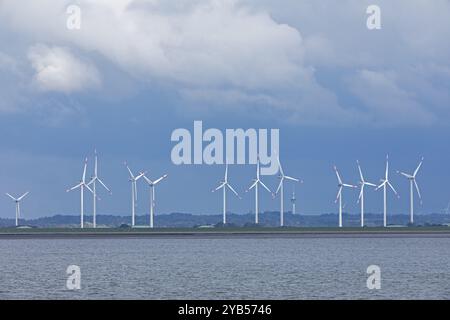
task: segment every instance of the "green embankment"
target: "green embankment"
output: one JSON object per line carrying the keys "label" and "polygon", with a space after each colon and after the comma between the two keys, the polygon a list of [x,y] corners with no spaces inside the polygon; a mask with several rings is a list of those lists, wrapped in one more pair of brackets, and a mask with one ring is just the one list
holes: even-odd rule
{"label": "green embankment", "polygon": [[30,235],[37,234],[60,235],[107,235],[122,235],[169,234],[427,234],[431,233],[450,234],[450,227],[392,227],[384,228],[380,227],[364,228],[358,228],[354,227],[342,228],[325,227],[317,228],[310,227],[304,228],[294,227],[274,228],[276,227],[244,228],[156,228],[152,229],[139,227],[140,228],[83,228],[85,229],[76,228],[0,228],[0,235]]}

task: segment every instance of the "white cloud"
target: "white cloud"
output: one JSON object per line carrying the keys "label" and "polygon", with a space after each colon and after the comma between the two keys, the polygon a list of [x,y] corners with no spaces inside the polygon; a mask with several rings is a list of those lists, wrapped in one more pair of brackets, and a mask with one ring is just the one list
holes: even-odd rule
{"label": "white cloud", "polygon": [[40,44],[31,47],[28,53],[28,57],[35,72],[34,79],[39,88],[44,91],[55,91],[67,93],[75,92],[96,87],[100,84],[100,78],[97,69],[91,64],[80,60],[71,53],[69,49],[61,47],[52,46],[52,47]]}
{"label": "white cloud", "polygon": [[[287,111],[290,121],[317,123],[345,123],[359,121],[383,124],[433,123],[439,120],[449,102],[448,87],[442,84],[449,80],[449,75],[442,74],[441,85],[434,84],[435,70],[430,69],[430,65],[449,66],[450,46],[444,35],[450,26],[450,2],[443,0],[436,0],[432,5],[420,0],[379,1],[382,12],[382,31],[368,31],[366,27],[366,8],[370,1],[345,0],[337,2],[327,2],[327,10],[323,5],[324,1],[308,1],[286,0],[282,6],[274,0],[228,0],[164,1],[156,0],[76,1],[81,9],[81,30],[71,31],[66,28],[66,8],[72,1],[33,0],[21,1],[4,0],[0,6],[0,27],[13,33],[25,42],[29,39],[51,45],[45,53],[32,60],[34,69],[38,69],[35,79],[42,89],[75,92],[99,83],[99,72],[80,55],[93,55],[104,58],[133,78],[146,85],[168,85],[176,90],[183,98],[204,103],[215,101],[225,107],[233,105],[242,108],[259,104],[266,109]],[[413,73],[416,81],[412,81],[407,67],[411,66],[421,66],[421,73]],[[361,106],[348,106],[346,101],[356,98],[360,100]],[[392,119],[392,111],[408,113],[405,117]],[[43,63],[49,66],[42,74],[41,67]],[[349,88],[339,85],[345,82],[351,84]],[[349,94],[351,99],[339,99]],[[61,46],[66,53],[57,52]],[[82,73],[73,72],[82,69]]]}
{"label": "white cloud", "polygon": [[131,74],[138,76],[154,78],[177,82],[188,85],[232,85],[249,88],[257,88],[283,84],[297,79],[302,72],[302,38],[299,31],[287,25],[275,22],[265,10],[256,11],[242,5],[237,1],[216,0],[181,2],[169,1],[133,1],[129,0],[113,1],[78,1],[81,11],[81,30],[69,30],[65,27],[67,16],[65,9],[72,1],[62,1],[40,0],[18,4],[14,1],[4,1],[1,18],[16,30],[24,31],[44,43],[63,42],[74,45],[87,51],[99,53]]}
{"label": "white cloud", "polygon": [[391,71],[380,72],[368,70],[360,70],[357,74],[348,79],[347,83],[349,84],[350,91],[362,101],[366,107],[370,109],[370,121],[377,124],[391,126],[406,123],[417,125],[429,125],[433,123],[437,120],[434,114],[425,108],[417,101],[413,93],[407,91],[399,86],[398,82],[398,78],[395,72]]}

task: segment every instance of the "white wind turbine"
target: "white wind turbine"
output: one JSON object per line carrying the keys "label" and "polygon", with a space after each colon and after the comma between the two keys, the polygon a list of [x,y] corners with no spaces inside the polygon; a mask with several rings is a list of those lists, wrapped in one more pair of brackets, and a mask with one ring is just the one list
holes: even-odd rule
{"label": "white wind turbine", "polygon": [[141,172],[138,176],[134,176],[127,163],[126,161],[125,163],[124,163],[128,171],[130,176],[129,180],[131,183],[131,191],[132,217],[132,227],[136,226],[135,225],[135,212],[137,197],[137,184],[136,182],[146,174]]}
{"label": "white wind turbine", "polygon": [[93,195],[93,227],[96,228],[96,203],[97,199],[96,182],[99,182],[103,187],[105,189],[110,193],[108,194],[112,194],[111,190],[108,188],[98,176],[98,167],[97,152],[96,150],[94,151],[95,155],[94,174],[91,179],[89,183],[86,185],[92,185]]}
{"label": "white wind turbine", "polygon": [[19,224],[19,220],[21,216],[20,213],[20,202],[25,196],[29,194],[29,192],[24,193],[24,194],[17,198],[14,197],[8,193],[5,194],[12,199],[15,203],[16,204],[15,213],[15,222],[16,228]]}
{"label": "white wind turbine", "polygon": [[146,177],[145,173],[144,172],[143,176],[150,188],[150,228],[154,228],[154,218],[155,198],[155,186],[169,175],[165,174],[159,178],[153,181]]}
{"label": "white wind turbine", "polygon": [[389,179],[389,159],[387,154],[386,159],[386,163],[385,178],[380,180],[381,184],[374,190],[379,190],[382,186],[383,188],[383,226],[387,228],[387,186],[389,186],[396,196],[399,198],[399,196],[397,192],[390,182]]}
{"label": "white wind turbine", "polygon": [[343,226],[342,221],[342,191],[344,187],[352,188],[356,188],[358,187],[350,184],[343,183],[343,182],[339,173],[336,166],[334,166],[334,170],[336,174],[338,181],[338,191],[335,203],[339,200],[339,227],[341,227]]}
{"label": "white wind turbine", "polygon": [[424,158],[422,157],[420,162],[413,174],[409,174],[402,172],[398,171],[396,172],[406,177],[410,182],[410,223],[413,224],[414,222],[414,185],[415,187],[421,204],[422,204],[422,200],[420,191],[416,180],[416,176],[420,169],[422,165]]}
{"label": "white wind turbine", "polygon": [[290,200],[292,204],[292,214],[295,215],[296,213],[296,201],[295,192],[295,188],[293,188],[292,195]]}
{"label": "white wind turbine", "polygon": [[447,206],[447,207],[442,210],[444,214],[450,214],[450,201]]}
{"label": "white wind turbine", "polygon": [[277,189],[275,193],[275,195],[279,193],[280,193],[280,226],[283,227],[284,225],[284,179],[296,182],[300,182],[300,180],[299,179],[288,176],[285,175],[280,162],[279,156],[277,157],[279,169],[279,177],[280,181]]}
{"label": "white wind turbine", "polygon": [[84,188],[87,188],[93,194],[93,190],[86,184],[86,176],[87,162],[87,158],[85,158],[83,171],[82,178],[78,184],[66,190],[66,192],[69,192],[76,189],[80,188],[80,227],[84,229]]}
{"label": "white wind turbine", "polygon": [[255,223],[258,224],[259,222],[258,216],[259,212],[259,207],[258,190],[258,186],[260,185],[270,193],[272,193],[268,187],[260,180],[260,164],[259,157],[258,155],[257,162],[257,166],[256,179],[253,179],[253,184],[245,191],[247,192],[254,188],[255,188]]}
{"label": "white wind turbine", "polygon": [[223,222],[224,226],[227,222],[226,217],[226,194],[227,186],[240,200],[241,198],[239,195],[229,183],[228,180],[228,162],[226,165],[225,171],[224,180],[220,182],[220,185],[216,188],[212,190],[212,192],[219,191],[217,190],[223,189]]}
{"label": "white wind turbine", "polygon": [[357,159],[357,164],[360,176],[360,180],[359,183],[361,187],[360,188],[360,192],[357,203],[360,203],[361,207],[361,227],[364,227],[364,189],[366,185],[369,186],[377,187],[378,186],[374,184],[366,181],[364,178],[359,161]]}

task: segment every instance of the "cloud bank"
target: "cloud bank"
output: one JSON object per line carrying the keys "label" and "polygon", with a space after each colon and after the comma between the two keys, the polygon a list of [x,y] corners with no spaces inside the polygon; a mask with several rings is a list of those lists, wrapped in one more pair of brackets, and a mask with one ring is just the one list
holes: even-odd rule
{"label": "cloud bank", "polygon": [[120,0],[95,2],[83,0],[75,2],[81,8],[81,30],[66,29],[67,8],[73,1],[18,1],[5,0],[0,5],[0,39],[10,37],[18,40],[16,46],[24,51],[34,73],[30,76],[43,92],[59,92],[74,94],[102,86],[102,60],[119,69],[144,87],[169,86],[191,106],[206,104],[234,112],[255,105],[268,112],[278,112],[293,123],[324,124],[346,124],[358,122],[379,125],[430,125],[448,120],[449,86],[434,80],[438,77],[449,83],[450,75],[443,71],[449,68],[450,45],[444,36],[450,27],[450,2],[443,0],[437,0],[431,5],[420,0],[406,1],[381,1],[383,28],[379,31],[369,31],[365,26],[367,2],[350,0],[329,3],[325,9],[322,1],[288,1],[281,7],[274,1],[236,1],[216,0],[194,1]]}
{"label": "cloud bank", "polygon": [[92,65],[81,61],[74,56],[68,49],[60,47],[49,47],[45,45],[37,45],[30,48],[28,53],[28,57],[35,72],[34,79],[40,90],[47,91],[55,91],[69,93],[80,91],[99,86],[100,82],[100,78],[96,68]]}

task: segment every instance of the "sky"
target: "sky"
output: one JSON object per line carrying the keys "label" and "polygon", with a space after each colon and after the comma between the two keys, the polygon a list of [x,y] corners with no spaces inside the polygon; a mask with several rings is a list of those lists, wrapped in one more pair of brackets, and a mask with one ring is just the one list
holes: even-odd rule
{"label": "sky", "polygon": [[[112,191],[112,196],[101,190],[98,214],[130,215],[130,185],[124,161],[128,162],[133,171],[147,170],[151,179],[167,173],[169,177],[156,188],[156,213],[187,212],[198,214],[221,213],[222,194],[210,192],[223,177],[224,165],[173,165],[171,133],[179,127],[193,131],[194,120],[202,120],[204,129],[280,129],[280,155],[285,173],[305,181],[295,186],[298,212],[305,214],[336,212],[337,181],[333,169],[336,164],[345,182],[356,184],[359,178],[356,161],[360,161],[367,180],[378,183],[384,174],[385,158],[389,153],[391,181],[401,196],[398,200],[389,192],[388,213],[407,213],[409,209],[409,184],[396,170],[413,172],[422,156],[425,160],[417,179],[422,192],[423,206],[417,204],[416,213],[442,212],[450,201],[450,153],[448,146],[450,135],[450,0],[333,1],[215,0],[192,1],[126,0],[69,1],[31,0],[0,0],[0,193],[20,194],[30,190],[22,205],[23,218],[32,218],[57,214],[79,214],[79,192],[65,192],[81,178],[84,157],[89,157],[88,176],[92,174],[93,151],[99,152],[99,175]],[[239,213],[254,211],[254,194],[245,192],[256,172],[255,165],[230,165],[229,181],[244,199],[228,196],[228,210]],[[382,212],[382,192],[369,189],[366,195],[366,212]],[[366,8],[374,3],[380,7],[381,29],[368,30]],[[345,211],[358,214],[358,190],[344,190]],[[148,187],[140,180],[137,213],[148,212]],[[279,210],[279,200],[261,191],[260,211]],[[14,217],[14,203],[4,195],[0,200],[0,218]],[[80,9],[80,29],[67,28],[73,13],[66,11],[72,4]],[[263,180],[273,191],[277,186],[277,176],[263,176]],[[294,185],[287,182],[285,206],[290,209],[289,197]],[[87,196],[85,212],[92,212],[92,198]]]}

